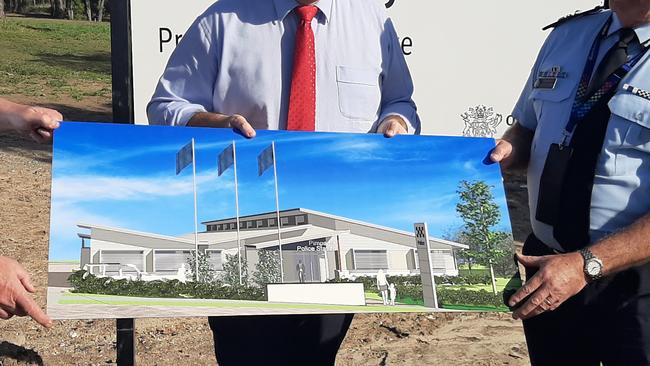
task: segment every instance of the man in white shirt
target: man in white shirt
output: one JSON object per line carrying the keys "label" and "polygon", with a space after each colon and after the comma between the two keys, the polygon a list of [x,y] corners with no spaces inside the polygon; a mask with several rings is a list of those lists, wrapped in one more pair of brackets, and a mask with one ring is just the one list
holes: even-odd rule
{"label": "man in white shirt", "polygon": [[[400,134],[419,133],[420,125],[412,95],[413,85],[395,30],[381,3],[375,0],[220,0],[197,19],[187,32],[171,57],[147,110],[150,124],[235,128],[248,137],[255,137],[255,129],[276,129],[337,132],[380,133],[390,137]],[[352,319],[351,315],[216,318],[210,320],[215,337],[215,348],[220,365],[278,364],[285,365],[333,365],[337,352]]]}

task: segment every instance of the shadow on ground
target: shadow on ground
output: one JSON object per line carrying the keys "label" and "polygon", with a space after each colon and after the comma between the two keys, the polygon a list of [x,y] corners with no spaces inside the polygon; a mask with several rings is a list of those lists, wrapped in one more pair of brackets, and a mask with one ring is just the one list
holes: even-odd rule
{"label": "shadow on ground", "polygon": [[84,55],[77,55],[68,53],[64,54],[46,53],[40,53],[35,55],[38,61],[47,65],[64,68],[74,72],[92,72],[110,75],[111,73],[111,53],[107,51]]}
{"label": "shadow on ground", "polygon": [[7,359],[12,359],[17,361],[40,366],[44,365],[42,357],[36,352],[30,349],[25,348],[8,342],[2,342],[0,345],[0,364]]}
{"label": "shadow on ground", "polygon": [[42,103],[38,105],[41,106],[54,109],[58,111],[64,116],[64,120],[71,121],[105,122],[112,122],[112,105],[108,103],[104,104],[102,109],[92,109],[75,106],[60,104]]}
{"label": "shadow on ground", "polygon": [[[51,163],[51,158],[52,146],[35,143],[31,139],[12,133],[2,133],[0,136],[0,152],[14,152],[40,162]],[[104,110],[93,110],[74,106],[59,104],[38,103],[39,106],[51,108],[58,110],[63,114],[65,120],[70,121],[110,122],[112,119],[111,106],[107,103]]]}

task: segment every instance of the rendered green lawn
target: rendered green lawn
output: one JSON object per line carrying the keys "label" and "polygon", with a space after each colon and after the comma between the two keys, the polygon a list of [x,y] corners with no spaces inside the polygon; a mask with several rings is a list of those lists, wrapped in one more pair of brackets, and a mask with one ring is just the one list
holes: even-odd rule
{"label": "rendered green lawn", "polygon": [[[464,289],[474,291],[478,291],[483,290],[491,292],[493,287],[489,284],[480,284],[478,285],[444,285],[444,288],[456,290],[460,289]],[[496,277],[497,287],[497,291],[502,292],[510,279],[506,278],[502,278]]]}
{"label": "rendered green lawn", "polygon": [[80,100],[86,96],[111,96],[110,28],[108,23],[92,23],[80,21],[67,21],[8,17],[5,22],[0,22],[0,49],[2,53],[0,60],[0,95],[20,94],[26,96],[65,96]]}
{"label": "rendered green lawn", "polygon": [[324,305],[316,304],[300,304],[272,303],[261,301],[212,300],[172,299],[151,299],[105,295],[83,294],[74,294],[66,293],[58,303],[62,305],[100,305],[123,306],[157,306],[182,307],[236,308],[282,309],[320,310],[326,311],[373,312],[424,312],[428,310],[420,306],[397,306],[399,307],[377,305],[355,306]]}

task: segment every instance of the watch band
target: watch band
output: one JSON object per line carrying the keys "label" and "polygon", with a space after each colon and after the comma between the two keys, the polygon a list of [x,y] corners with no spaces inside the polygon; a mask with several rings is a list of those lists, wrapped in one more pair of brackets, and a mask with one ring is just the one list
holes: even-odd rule
{"label": "watch band", "polygon": [[[597,257],[587,248],[582,248],[579,252],[583,258],[584,262],[583,271],[588,278],[593,281],[597,280],[603,277],[602,272],[603,268],[603,264],[601,260]],[[588,271],[588,264],[594,262],[599,265],[599,270],[597,274],[593,274]]]}

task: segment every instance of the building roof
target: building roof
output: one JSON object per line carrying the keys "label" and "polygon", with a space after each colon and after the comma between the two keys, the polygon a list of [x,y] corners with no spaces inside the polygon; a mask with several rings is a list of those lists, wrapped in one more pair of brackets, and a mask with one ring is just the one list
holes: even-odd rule
{"label": "building roof", "polygon": [[[399,244],[415,248],[414,233],[356,220],[307,209],[297,208],[296,209],[284,210],[280,213],[303,213],[326,218],[347,224],[362,226],[371,229],[373,236],[378,237],[381,231],[399,237]],[[294,239],[299,237],[302,242],[351,232],[346,229],[338,230],[307,224],[302,225],[290,226],[281,228],[282,244],[295,242]],[[194,233],[185,234],[177,237],[104,226],[87,224],[78,224],[79,228],[102,230],[120,234],[160,240],[174,245],[180,245],[177,249],[194,248]],[[251,230],[240,230],[240,240],[242,245],[254,246],[258,248],[277,246],[277,227]],[[230,231],[212,231],[199,233],[199,245],[209,245],[211,249],[229,249],[237,246],[237,230]],[[438,247],[444,245],[460,249],[469,249],[466,245],[438,238],[430,237],[430,243]],[[277,214],[274,212],[269,212],[256,215],[241,216],[239,220],[243,220]],[[216,223],[235,220],[235,218],[217,220],[204,222],[205,225],[212,225]]]}
{"label": "building roof", "polygon": [[[323,217],[351,224],[364,226],[370,228],[391,233],[409,236],[414,238],[414,233],[406,231],[369,223],[340,216],[303,208],[294,208],[280,211],[280,215],[290,213],[292,214],[301,213],[309,214]],[[461,249],[469,249],[467,245],[454,242],[443,239],[432,237],[430,237],[430,241],[440,244],[442,244]],[[264,216],[276,215],[275,211],[274,211],[252,215],[240,216],[240,221],[244,220],[248,220]],[[229,222],[237,219],[234,217],[231,218],[201,222],[205,225],[213,225],[218,223]],[[277,232],[277,228],[271,231]]]}

